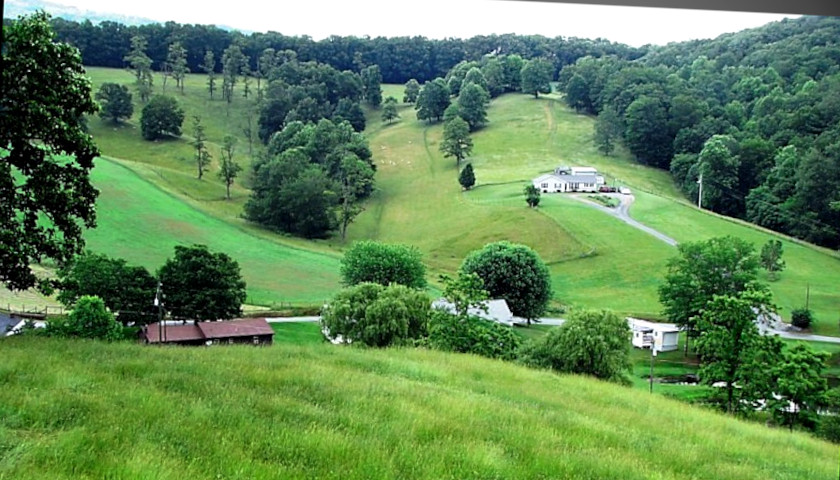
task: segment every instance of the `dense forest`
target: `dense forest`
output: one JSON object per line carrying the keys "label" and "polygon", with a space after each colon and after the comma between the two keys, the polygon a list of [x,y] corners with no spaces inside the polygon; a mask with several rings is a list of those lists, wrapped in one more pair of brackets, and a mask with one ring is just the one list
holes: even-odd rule
{"label": "dense forest", "polygon": [[620,139],[640,162],[668,170],[687,197],[697,202],[702,184],[702,206],[723,214],[736,217],[828,247],[840,247],[840,43],[840,17],[801,17],[704,41],[677,43],[655,48],[639,59],[631,60],[610,56],[581,58],[561,71],[558,80],[570,106],[582,112],[597,115],[595,142],[608,155]]}
{"label": "dense forest", "polygon": [[79,48],[85,65],[121,68],[125,66],[124,58],[131,48],[131,38],[138,35],[146,38],[148,45],[146,52],[151,59],[153,69],[160,69],[165,63],[170,43],[180,42],[186,50],[187,65],[191,72],[200,72],[207,49],[218,59],[231,44],[238,44],[249,59],[253,72],[258,69],[257,60],[265,49],[295,52],[299,62],[316,61],[338,69],[359,72],[364,66],[379,65],[384,83],[404,83],[412,78],[422,83],[444,75],[456,64],[465,60],[477,60],[491,52],[520,55],[525,58],[544,57],[552,60],[556,72],[581,57],[611,55],[630,60],[640,57],[646,53],[646,48],[639,49],[601,39],[594,40],[573,38],[515,35],[511,34],[478,36],[467,39],[451,38],[439,40],[417,37],[375,38],[333,36],[317,41],[307,36],[288,36],[275,32],[244,34],[212,26],[171,23],[132,26],[106,21],[96,24],[88,21],[78,22],[55,18],[51,21],[58,38]]}
{"label": "dense forest", "polygon": [[523,60],[537,59],[553,68],[552,75],[570,106],[583,113],[597,115],[595,142],[604,154],[611,154],[617,142],[624,143],[639,162],[668,170],[688,198],[697,202],[702,184],[701,206],[835,249],[840,243],[840,18],[806,16],[705,40],[635,48],[603,40],[506,34],[436,40],[423,37],[372,38],[334,36],[317,41],[305,36],[286,36],[276,32],[246,34],[203,25],[183,25],[172,22],[134,26],[105,21],[98,24],[51,19],[58,38],[80,48],[85,65],[125,68],[132,53],[132,39],[142,38],[151,69],[165,70],[171,59],[173,43],[182,48],[187,71],[224,73],[226,68],[267,80],[259,122],[259,136],[267,144],[270,136],[292,121],[348,120],[357,132],[365,127],[359,104],[363,99],[377,107],[382,98],[368,99],[368,83],[378,93],[378,83],[405,83],[410,80],[427,85],[445,82],[451,95],[458,95],[458,86],[469,69],[500,70],[496,91],[489,85],[491,97],[512,88],[505,69]]}

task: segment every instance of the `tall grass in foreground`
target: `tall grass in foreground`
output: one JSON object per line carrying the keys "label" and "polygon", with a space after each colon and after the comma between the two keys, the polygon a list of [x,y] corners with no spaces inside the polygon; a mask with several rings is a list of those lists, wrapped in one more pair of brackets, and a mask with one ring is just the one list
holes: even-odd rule
{"label": "tall grass in foreground", "polygon": [[210,348],[162,348],[34,338],[4,339],[0,384],[0,479],[129,478],[134,479],[237,478],[436,479],[453,478],[790,479],[834,478],[837,447],[798,433],[746,423],[645,393],[579,377],[566,377],[466,355],[399,349],[376,351],[326,345]]}

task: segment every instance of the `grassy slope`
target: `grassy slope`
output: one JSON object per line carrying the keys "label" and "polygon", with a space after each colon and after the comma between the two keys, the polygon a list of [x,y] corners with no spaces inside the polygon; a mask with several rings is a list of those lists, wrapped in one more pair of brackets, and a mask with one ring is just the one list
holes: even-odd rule
{"label": "grassy slope", "polygon": [[[210,348],[148,348],[136,345],[18,338],[4,340],[4,361],[0,368],[0,478],[179,478],[430,478],[539,478],[798,479],[831,478],[836,472],[836,447],[804,435],[742,422],[642,392],[577,377],[559,376],[486,359],[418,350],[370,350],[334,347],[330,345]],[[50,369],[32,369],[33,364],[50,365]]]}

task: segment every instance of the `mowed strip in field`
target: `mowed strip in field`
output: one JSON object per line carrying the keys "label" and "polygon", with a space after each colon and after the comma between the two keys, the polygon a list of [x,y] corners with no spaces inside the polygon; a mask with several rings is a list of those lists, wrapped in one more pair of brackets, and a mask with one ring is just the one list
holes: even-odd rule
{"label": "mowed strip in field", "polygon": [[417,349],[359,349],[327,345],[232,346],[223,348],[155,348],[138,345],[37,338],[6,339],[0,373],[0,478],[29,479],[58,478],[125,478],[172,479],[199,478],[440,479],[444,478],[567,479],[801,479],[834,478],[837,447],[803,433],[769,428],[647,393],[577,376],[558,375],[479,357]]}
{"label": "mowed strip in field", "polygon": [[239,263],[248,289],[248,303],[269,305],[282,302],[318,304],[331,297],[339,287],[338,257],[296,248],[253,235],[236,225],[208,215],[194,208],[133,173],[130,169],[112,160],[99,158],[92,174],[94,185],[102,191],[97,202],[98,226],[86,233],[87,246],[95,251],[122,258],[133,264],[137,264],[155,270],[174,254],[174,245],[207,244],[211,250],[226,253]]}

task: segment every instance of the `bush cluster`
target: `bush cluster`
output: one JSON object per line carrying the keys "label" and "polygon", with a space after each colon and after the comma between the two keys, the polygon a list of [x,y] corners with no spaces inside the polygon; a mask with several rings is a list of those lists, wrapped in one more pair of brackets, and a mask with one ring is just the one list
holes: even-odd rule
{"label": "bush cluster", "polygon": [[453,352],[474,354],[491,358],[496,358],[504,360],[515,360],[521,344],[521,338],[510,327],[473,316],[458,316],[439,310],[435,310],[430,314],[428,334],[425,344],[434,349]]}

